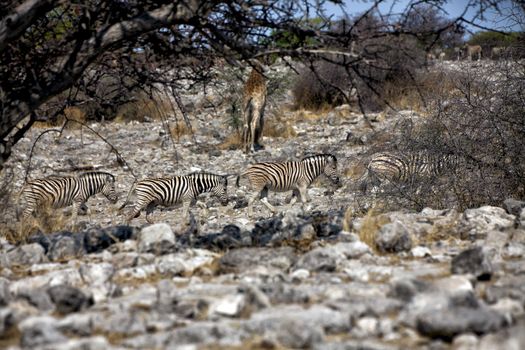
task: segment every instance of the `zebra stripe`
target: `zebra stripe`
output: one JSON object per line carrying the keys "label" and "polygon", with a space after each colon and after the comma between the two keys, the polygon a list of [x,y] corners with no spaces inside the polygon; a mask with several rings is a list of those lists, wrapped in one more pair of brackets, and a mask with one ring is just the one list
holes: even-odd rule
{"label": "zebra stripe", "polygon": [[423,178],[431,178],[439,176],[456,169],[459,163],[459,157],[452,154],[442,155],[444,154],[436,154],[425,151],[409,153],[380,152],[373,155],[370,160],[367,167],[368,174],[374,176],[379,180],[384,179],[395,182],[402,183],[413,183],[415,180]]}
{"label": "zebra stripe", "polygon": [[184,207],[183,214],[184,218],[188,217],[189,207],[192,200],[196,199],[198,195],[206,192],[210,192],[219,198],[222,205],[228,204],[227,189],[227,176],[219,175],[203,172],[189,174],[184,176],[177,176],[170,178],[152,178],[139,181],[133,186],[128,195],[126,202],[119,209],[123,209],[129,202],[130,195],[134,192],[136,196],[136,202],[127,220],[129,222],[134,218],[140,216],[141,211],[146,207],[146,220],[150,223],[149,215],[153,210],[156,205],[171,206],[181,201]]}
{"label": "zebra stripe", "polygon": [[337,174],[337,160],[335,156],[330,154],[320,154],[304,158],[300,161],[278,162],[265,162],[252,164],[241,174],[237,178],[237,187],[239,184],[241,177],[247,177],[249,181],[251,188],[254,192],[254,196],[249,199],[248,208],[248,213],[251,217],[253,201],[260,195],[262,202],[273,212],[277,211],[267,202],[266,195],[268,190],[283,192],[291,190],[299,191],[302,204],[309,200],[306,189],[319,175],[324,174],[335,183],[339,183],[339,178]]}
{"label": "zebra stripe", "polygon": [[28,182],[23,188],[20,196],[25,199],[26,205],[23,211],[22,218],[27,219],[39,206],[50,205],[55,209],[65,207],[73,204],[74,208],[73,213],[73,217],[75,218],[80,207],[92,196],[100,192],[109,200],[114,204],[118,198],[115,189],[115,179],[112,174],[104,172],[88,172],[75,176],[52,176],[42,179],[36,179]]}

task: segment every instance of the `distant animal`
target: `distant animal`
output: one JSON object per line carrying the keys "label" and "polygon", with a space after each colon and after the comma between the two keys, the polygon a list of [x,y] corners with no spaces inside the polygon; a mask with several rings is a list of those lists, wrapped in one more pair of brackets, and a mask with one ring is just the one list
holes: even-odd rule
{"label": "distant animal", "polygon": [[254,68],[252,68],[250,75],[244,86],[243,97],[243,134],[242,138],[244,151],[247,154],[262,148],[261,142],[264,124],[264,113],[266,104],[267,92],[267,86],[266,79],[263,74],[263,68],[262,64],[256,63]]}
{"label": "distant animal", "polygon": [[474,55],[475,56],[476,56],[478,61],[481,60],[482,52],[482,47],[479,45],[469,45],[467,44],[463,46],[463,51],[469,61],[472,61]]}
{"label": "distant animal", "polygon": [[429,52],[426,55],[426,61],[427,65],[435,61],[436,60],[436,56],[433,53]]}
{"label": "distant animal", "polygon": [[222,205],[227,205],[228,201],[227,192],[227,187],[228,183],[227,176],[219,175],[206,172],[197,172],[182,176],[177,176],[166,178],[151,178],[142,180],[136,183],[131,189],[124,204],[118,209],[121,210],[127,205],[133,192],[136,194],[136,201],[130,214],[127,220],[128,223],[134,218],[139,217],[142,210],[146,207],[146,222],[153,223],[149,216],[157,205],[167,206],[172,206],[178,203],[182,202],[183,208],[183,216],[184,220],[188,219],[190,205],[201,193],[209,192],[218,197]]}
{"label": "distant animal", "polygon": [[436,177],[454,171],[457,167],[459,163],[460,157],[452,154],[434,154],[427,151],[421,151],[412,153],[394,152],[379,152],[372,155],[368,163],[366,172],[360,182],[361,191],[366,192],[369,184],[378,185],[386,180],[390,182],[412,185],[418,179]]}
{"label": "distant animal", "polygon": [[[73,205],[73,211],[72,218],[74,223],[79,210],[83,208],[90,197],[98,193],[102,193],[110,202],[116,203],[118,199],[115,189],[115,178],[112,174],[105,172],[87,172],[76,176],[52,176],[45,178],[28,181],[21,191],[19,200],[25,200],[26,204],[22,212],[22,219],[25,220],[41,207],[50,206],[54,208],[60,208]],[[16,215],[19,216],[20,204]]]}
{"label": "distant animal", "polygon": [[438,57],[439,59],[439,61],[443,62],[445,60],[446,54],[445,52],[440,52]]}
{"label": "distant animal", "polygon": [[[295,195],[299,194],[301,202],[305,203],[310,200],[307,191],[307,187],[319,176],[324,174],[335,184],[339,183],[339,178],[337,174],[337,160],[335,156],[331,154],[319,154],[306,157],[299,161],[277,162],[264,162],[252,164],[243,172],[237,178],[236,184],[239,188],[241,178],[245,177],[248,178],[253,195],[249,198],[248,205],[248,216],[253,216],[253,204],[259,196],[261,201],[272,213],[278,212],[267,200],[268,190],[283,192],[293,190]],[[296,200],[296,195],[292,200],[291,204],[294,204]]]}
{"label": "distant animal", "polygon": [[496,60],[502,58],[506,50],[506,47],[492,47],[491,52],[491,58],[492,60]]}
{"label": "distant animal", "polygon": [[456,60],[459,61],[460,61],[462,54],[462,48],[460,47],[454,47],[454,53],[456,57]]}

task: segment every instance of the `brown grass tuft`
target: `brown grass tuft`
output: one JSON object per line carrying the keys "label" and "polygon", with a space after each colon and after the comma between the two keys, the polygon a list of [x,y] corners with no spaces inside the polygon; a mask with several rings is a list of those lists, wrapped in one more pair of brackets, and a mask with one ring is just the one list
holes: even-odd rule
{"label": "brown grass tuft", "polygon": [[289,138],[296,137],[297,134],[290,121],[285,121],[278,119],[271,119],[270,121],[266,121],[263,132],[263,136],[270,137]]}
{"label": "brown grass tuft", "polygon": [[143,122],[147,118],[155,120],[162,120],[174,114],[173,106],[170,101],[163,99],[154,100],[150,98],[142,96],[131,102],[122,105],[118,109],[114,120],[117,122],[123,122],[136,121]]}
{"label": "brown grass tuft", "polygon": [[358,162],[354,162],[347,167],[342,172],[346,178],[349,178],[354,181],[359,180],[365,173],[367,169],[365,163],[360,161],[356,161]]}
{"label": "brown grass tuft", "polygon": [[[43,121],[39,121],[35,122],[34,126],[38,128],[49,128],[62,126],[66,120],[66,118],[73,121],[77,121],[81,123],[87,123],[88,118],[87,114],[79,107],[68,107],[64,109],[64,113],[59,115],[56,119],[52,120]],[[73,122],[69,122],[65,129],[76,129],[80,128],[80,124]]]}
{"label": "brown grass tuft", "polygon": [[229,135],[228,135],[222,143],[218,145],[218,148],[222,150],[231,150],[240,149],[242,145],[241,138],[241,134],[237,132],[235,132]]}
{"label": "brown grass tuft", "polygon": [[368,245],[372,249],[376,252],[375,238],[377,233],[382,226],[390,222],[390,220],[387,215],[378,214],[378,210],[374,208],[369,210],[362,220],[361,226],[359,230],[358,235],[362,241]]}
{"label": "brown grass tuft", "polygon": [[170,123],[169,130],[170,130],[170,134],[178,140],[179,140],[181,136],[186,135],[190,135],[192,134],[192,130],[185,122],[179,121],[174,123]]}

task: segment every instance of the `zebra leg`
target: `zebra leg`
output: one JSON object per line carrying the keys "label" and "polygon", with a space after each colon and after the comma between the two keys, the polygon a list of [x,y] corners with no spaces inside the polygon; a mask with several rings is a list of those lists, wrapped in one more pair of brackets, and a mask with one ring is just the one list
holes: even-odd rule
{"label": "zebra leg", "polygon": [[183,219],[186,224],[189,220],[189,207],[190,209],[191,200],[183,200]]}
{"label": "zebra leg", "polygon": [[267,197],[265,197],[261,199],[261,202],[273,213],[271,214],[275,214],[277,211],[268,201]]}
{"label": "zebra leg", "polygon": [[303,185],[298,185],[297,188],[298,192],[299,190],[300,199],[303,204],[310,200],[310,199],[307,192],[307,186]]}
{"label": "zebra leg", "polygon": [[82,204],[82,202],[80,201],[74,201],[73,204],[72,219],[71,217],[72,225],[73,230],[76,226],[76,224],[78,213]]}
{"label": "zebra leg", "polygon": [[156,203],[154,202],[150,202],[146,207],[146,220],[149,224],[153,224],[154,223],[152,219],[151,218],[151,214],[153,211],[156,205]]}
{"label": "zebra leg", "polygon": [[128,216],[126,220],[126,224],[128,224],[130,223],[132,219],[139,217],[140,215],[141,208],[140,207],[136,205],[137,206],[134,206],[131,212]]}

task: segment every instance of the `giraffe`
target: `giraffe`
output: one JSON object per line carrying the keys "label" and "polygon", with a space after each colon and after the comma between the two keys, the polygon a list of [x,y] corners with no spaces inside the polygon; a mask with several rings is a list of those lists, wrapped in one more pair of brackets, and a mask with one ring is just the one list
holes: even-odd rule
{"label": "giraffe", "polygon": [[471,45],[465,44],[463,47],[463,51],[465,52],[466,56],[466,58],[470,61],[472,61],[474,55],[478,56],[477,57],[478,62],[479,61],[481,60],[482,52],[482,47],[479,45]]}
{"label": "giraffe", "polygon": [[247,154],[258,149],[262,148],[261,142],[264,123],[264,111],[266,103],[267,88],[266,79],[263,74],[263,67],[260,63],[256,62],[244,87],[243,104],[243,144],[245,153]]}

